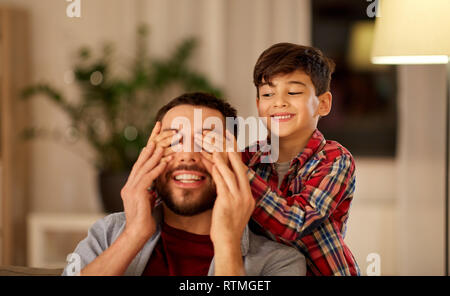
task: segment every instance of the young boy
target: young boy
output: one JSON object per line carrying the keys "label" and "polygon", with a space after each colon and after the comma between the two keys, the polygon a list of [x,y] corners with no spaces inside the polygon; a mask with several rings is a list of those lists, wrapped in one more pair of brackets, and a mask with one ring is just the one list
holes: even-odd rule
{"label": "young boy", "polygon": [[310,47],[287,43],[280,43],[272,46],[263,52],[257,61],[254,70],[254,82],[257,92],[256,102],[260,118],[266,116],[269,130],[271,118],[279,123],[279,156],[276,163],[263,163],[259,160],[263,154],[260,149],[247,148],[242,154],[243,161],[249,168],[248,173],[253,195],[256,200],[256,208],[252,216],[252,228],[275,240],[295,247],[305,255],[307,263],[307,275],[359,275],[360,272],[354,257],[345,243],[344,239],[349,210],[355,187],[355,167],[353,158],[350,152],[337,142],[326,140],[317,127],[319,118],[328,114],[331,110],[332,98],[330,91],[331,75],[334,69],[334,62],[323,55],[320,50]]}

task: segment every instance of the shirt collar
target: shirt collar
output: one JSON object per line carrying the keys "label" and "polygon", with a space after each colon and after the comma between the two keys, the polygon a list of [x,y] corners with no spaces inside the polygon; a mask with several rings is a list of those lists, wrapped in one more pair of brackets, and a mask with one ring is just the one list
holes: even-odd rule
{"label": "shirt collar", "polygon": [[[325,145],[326,141],[322,133],[316,128],[312,134],[306,145],[302,151],[291,161],[291,165],[297,162],[299,162],[301,168],[307,160],[318,151]],[[252,168],[261,162],[261,157],[269,155],[270,151],[263,153],[261,148],[268,144],[266,140],[263,141],[260,141],[255,144],[258,149],[257,150],[250,160],[248,167]]]}
{"label": "shirt collar", "polygon": [[[157,202],[154,209],[153,210],[153,214],[155,221],[158,225],[156,233],[155,232],[154,237],[158,237],[160,233],[161,229],[161,225],[163,220],[163,209],[162,202],[158,201],[160,202]],[[248,225],[246,225],[241,240],[241,248],[242,256],[246,256],[248,252],[249,248],[249,230]]]}

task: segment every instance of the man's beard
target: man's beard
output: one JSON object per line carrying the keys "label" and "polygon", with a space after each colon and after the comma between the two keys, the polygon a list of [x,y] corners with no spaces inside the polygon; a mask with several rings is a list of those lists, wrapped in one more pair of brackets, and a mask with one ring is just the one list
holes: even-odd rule
{"label": "man's beard", "polygon": [[[213,208],[216,197],[216,188],[211,176],[206,170],[195,165],[180,165],[168,171],[165,174],[158,177],[155,182],[155,188],[158,195],[167,207],[176,214],[183,216],[193,216]],[[199,189],[182,189],[182,202],[177,204],[169,185],[169,181],[172,177],[173,172],[177,170],[188,170],[200,172],[206,176],[206,180],[210,181]],[[195,197],[196,201],[193,201],[194,197],[201,189],[201,196]]]}

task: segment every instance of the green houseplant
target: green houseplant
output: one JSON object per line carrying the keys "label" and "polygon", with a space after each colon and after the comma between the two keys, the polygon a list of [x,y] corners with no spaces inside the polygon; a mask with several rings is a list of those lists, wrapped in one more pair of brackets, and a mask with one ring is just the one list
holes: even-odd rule
{"label": "green houseplant", "polygon": [[[154,124],[154,117],[164,93],[174,88],[183,91],[204,91],[222,97],[221,90],[213,86],[206,77],[190,68],[188,62],[197,45],[196,39],[190,38],[182,41],[168,58],[162,59],[148,57],[147,43],[148,30],[144,24],[137,29],[137,50],[135,58],[127,67],[126,75],[122,74],[119,78],[113,73],[112,58],[114,54],[113,45],[105,45],[101,57],[94,58],[90,49],[86,47],[80,48],[73,72],[73,79],[80,91],[80,96],[76,103],[70,101],[58,90],[46,83],[41,83],[27,87],[22,93],[25,99],[41,95],[53,102],[70,118],[71,125],[68,131],[73,138],[86,140],[95,152],[94,164],[99,171],[99,187],[105,212],[122,211],[120,192],[141,149],[146,143]],[[34,127],[24,130],[24,137],[28,139],[49,136],[47,131]]]}

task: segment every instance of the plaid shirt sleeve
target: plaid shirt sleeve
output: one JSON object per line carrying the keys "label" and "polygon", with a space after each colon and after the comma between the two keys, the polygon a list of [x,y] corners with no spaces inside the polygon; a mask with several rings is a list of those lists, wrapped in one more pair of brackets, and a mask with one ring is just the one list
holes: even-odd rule
{"label": "plaid shirt sleeve", "polygon": [[253,218],[259,225],[267,230],[271,234],[282,241],[292,242],[308,234],[312,231],[333,213],[342,200],[348,188],[349,184],[353,184],[354,172],[355,167],[353,159],[350,155],[342,154],[332,161],[317,165],[308,177],[302,180],[300,174],[291,182],[294,193],[288,192],[285,196],[278,188],[274,191],[270,185],[251,169],[248,170],[248,175],[250,182],[253,195],[257,202],[255,210],[253,214]]}

